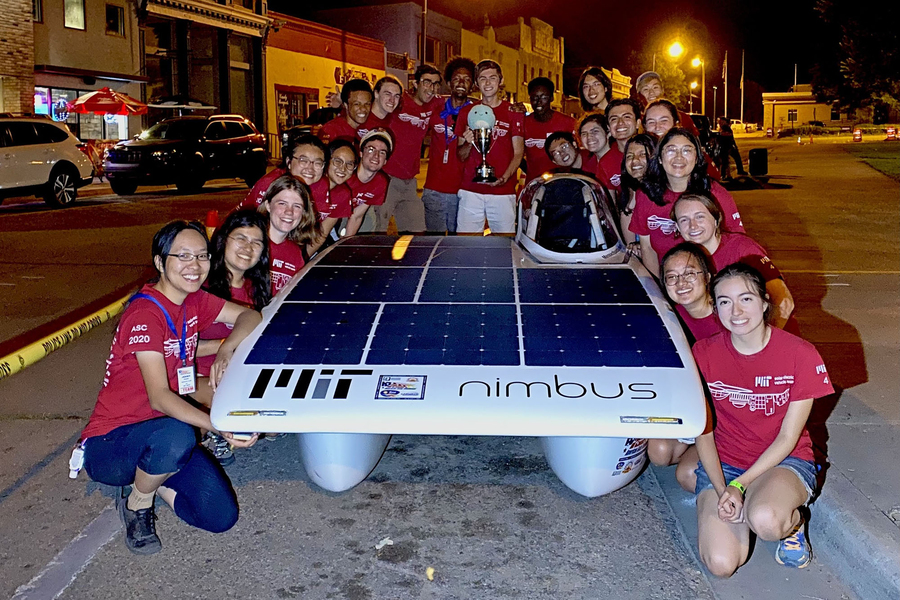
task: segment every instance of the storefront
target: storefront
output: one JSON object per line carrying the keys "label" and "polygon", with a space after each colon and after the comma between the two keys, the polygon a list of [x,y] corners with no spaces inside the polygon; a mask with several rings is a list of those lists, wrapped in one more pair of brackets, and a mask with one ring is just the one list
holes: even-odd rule
{"label": "storefront", "polygon": [[130,118],[140,122],[140,117],[130,117],[122,115],[114,115],[78,114],[69,112],[67,106],[81,96],[93,90],[72,88],[36,86],[34,96],[34,114],[49,115],[55,121],[67,123],[70,130],[81,140],[116,140],[129,138],[128,122]]}
{"label": "storefront", "polygon": [[329,93],[339,92],[346,80],[357,78],[365,79],[372,84],[385,74],[384,63],[384,42],[348,33],[331,27],[294,18],[283,14],[270,12],[269,16],[273,19],[273,29],[267,38],[266,63],[269,105],[268,110],[269,131],[280,135],[284,130],[306,121],[318,108],[327,106]]}

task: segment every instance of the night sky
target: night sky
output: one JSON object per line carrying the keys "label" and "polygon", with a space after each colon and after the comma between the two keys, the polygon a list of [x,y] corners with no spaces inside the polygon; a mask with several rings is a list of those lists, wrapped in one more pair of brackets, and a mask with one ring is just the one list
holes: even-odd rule
{"label": "night sky", "polygon": [[[493,26],[513,24],[518,16],[539,18],[553,25],[556,36],[564,36],[566,43],[566,93],[575,94],[573,80],[586,64],[618,68],[626,75],[636,76],[627,62],[632,51],[652,51],[653,47],[662,48],[677,37],[686,47],[684,71],[691,77],[689,58],[698,55],[706,57],[708,86],[721,85],[722,59],[728,50],[730,98],[736,93],[740,75],[741,49],[746,50],[746,80],[760,85],[756,91],[787,91],[794,80],[794,63],[798,64],[798,83],[810,83],[809,70],[815,60],[817,45],[830,42],[823,39],[813,0],[693,0],[645,0],[641,2],[600,0],[429,0],[428,9],[462,20],[464,28],[480,31],[487,13]],[[323,4],[285,0],[270,0],[269,8],[305,17],[314,10],[324,8]],[[367,4],[391,4],[397,0],[329,0],[327,5],[334,8]]]}

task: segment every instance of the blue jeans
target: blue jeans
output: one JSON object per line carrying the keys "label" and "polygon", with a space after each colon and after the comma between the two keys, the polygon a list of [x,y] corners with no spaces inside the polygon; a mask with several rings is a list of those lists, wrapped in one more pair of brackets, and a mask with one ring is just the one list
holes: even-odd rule
{"label": "blue jeans", "polygon": [[221,466],[197,441],[197,432],[192,426],[169,417],[162,417],[129,425],[121,426],[104,435],[85,439],[85,469],[92,480],[112,486],[123,486],[133,484],[137,467],[151,475],[174,473],[163,484],[176,492],[174,512],[189,525],[215,533],[227,531],[238,521],[237,498],[230,481]]}
{"label": "blue jeans", "polygon": [[[816,472],[817,473],[816,465],[812,462],[791,456],[787,456],[777,467],[788,469],[796,475],[807,490],[807,503],[812,497],[817,484]],[[704,490],[713,486],[701,462],[695,472],[697,479],[694,494],[698,494]],[[721,464],[726,484],[738,477],[746,471],[723,462]]]}
{"label": "blue jeans", "polygon": [[445,232],[452,234],[457,233],[458,195],[454,193],[441,193],[427,188],[423,190],[422,201],[424,205],[426,226],[427,232],[443,234]]}

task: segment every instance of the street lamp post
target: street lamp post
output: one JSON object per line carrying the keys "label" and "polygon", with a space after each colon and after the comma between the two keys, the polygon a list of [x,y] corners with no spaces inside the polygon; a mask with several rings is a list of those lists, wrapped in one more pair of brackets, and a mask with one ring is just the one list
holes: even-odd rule
{"label": "street lamp post", "polygon": [[705,102],[705,90],[706,86],[705,81],[705,61],[697,57],[692,60],[692,66],[701,68],[701,113],[706,115]]}
{"label": "street lamp post", "polygon": [[694,81],[690,83],[689,98],[689,112],[692,113],[693,111],[693,106],[692,102],[695,95],[693,92],[697,87],[698,83]]}
{"label": "street lamp post", "polygon": [[714,93],[713,110],[713,118],[712,120],[714,127],[717,122],[717,116],[716,112],[717,108],[717,104],[716,100],[717,96],[717,86],[713,86]]}

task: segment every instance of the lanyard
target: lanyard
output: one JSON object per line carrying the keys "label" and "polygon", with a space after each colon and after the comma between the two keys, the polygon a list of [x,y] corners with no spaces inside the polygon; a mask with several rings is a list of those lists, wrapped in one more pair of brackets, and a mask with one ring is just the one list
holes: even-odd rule
{"label": "lanyard", "polygon": [[[143,293],[137,293],[132,297],[131,301],[141,298],[149,300],[158,306],[162,312],[166,320],[168,326],[173,335],[178,336],[177,331],[171,317],[165,308],[158,300],[151,296]],[[183,312],[183,322],[181,336],[179,340],[179,347],[180,357],[183,367],[186,363],[186,312]]]}

